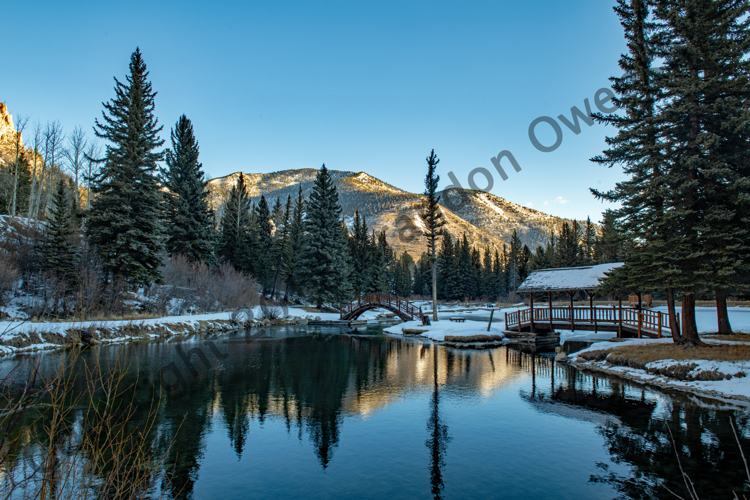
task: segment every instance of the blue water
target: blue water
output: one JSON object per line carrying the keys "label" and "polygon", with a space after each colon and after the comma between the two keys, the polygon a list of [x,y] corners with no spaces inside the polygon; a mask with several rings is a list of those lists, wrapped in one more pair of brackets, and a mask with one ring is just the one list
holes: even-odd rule
{"label": "blue water", "polygon": [[[257,330],[206,340],[92,348],[83,357],[119,356],[131,361],[144,399],[162,379],[161,409],[158,418],[159,438],[154,437],[154,446],[167,453],[167,474],[160,484],[167,496],[202,499],[230,498],[577,498],[671,498],[664,486],[688,498],[666,425],[671,425],[682,464],[702,498],[732,498],[732,491],[748,491],[748,484],[728,419],[737,418],[744,448],[749,451],[750,423],[746,410],[626,384],[616,380],[583,374],[543,356],[533,356],[502,348],[487,350],[455,350],[417,339],[402,339],[383,335],[376,327],[358,335],[326,328],[278,328]],[[47,354],[44,362],[52,364],[59,354]],[[5,360],[0,366],[6,372],[14,361]],[[163,446],[176,433],[173,447]]]}

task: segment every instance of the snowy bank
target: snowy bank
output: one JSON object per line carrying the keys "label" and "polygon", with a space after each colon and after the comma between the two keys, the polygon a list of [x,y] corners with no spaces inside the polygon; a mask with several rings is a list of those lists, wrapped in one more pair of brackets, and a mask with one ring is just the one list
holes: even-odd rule
{"label": "snowy bank", "polygon": [[493,322],[489,332],[487,330],[487,321],[474,321],[468,320],[461,323],[451,321],[447,319],[442,319],[437,322],[433,322],[428,326],[422,326],[421,321],[411,321],[398,324],[384,329],[386,333],[402,335],[404,330],[423,330],[420,336],[437,341],[444,341],[446,336],[454,336],[465,337],[479,335],[503,335],[504,321]]}
{"label": "snowy bank", "polygon": [[[661,359],[646,363],[641,367],[628,365],[627,360],[618,359],[616,363],[611,362],[610,356],[618,356],[618,347],[646,345],[652,346],[656,344],[668,345],[672,344],[672,339],[630,339],[619,342],[599,342],[570,356],[567,360],[577,368],[619,377],[632,381],[662,388],[683,391],[714,399],[727,400],[737,400],[750,403],[750,359],[733,361],[725,361],[702,359]],[[704,342],[712,346],[746,344],[742,342],[728,342],[704,338]]]}
{"label": "snowy bank", "polygon": [[[289,324],[306,324],[309,319],[339,320],[339,313],[310,313],[301,308],[279,306],[277,312],[280,317],[274,320],[263,319],[264,312],[260,306],[240,312],[227,312],[191,315],[170,316],[148,319],[109,321],[41,322],[21,321],[0,321],[0,356],[41,350],[56,349],[71,345],[116,343],[157,339],[200,334],[216,334],[250,328],[257,325],[261,326]],[[377,309],[365,312],[360,318],[371,321],[387,311]]]}

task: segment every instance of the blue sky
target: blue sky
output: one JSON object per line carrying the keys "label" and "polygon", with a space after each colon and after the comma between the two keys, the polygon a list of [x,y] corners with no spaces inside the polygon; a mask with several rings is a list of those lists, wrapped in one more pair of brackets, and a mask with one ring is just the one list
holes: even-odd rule
{"label": "blue sky", "polygon": [[[588,161],[603,149],[605,136],[615,131],[602,125],[584,126],[578,136],[564,126],[561,147],[547,154],[534,149],[528,137],[529,124],[539,116],[569,115],[572,105],[583,109],[586,97],[594,107],[594,95],[618,70],[617,59],[626,46],[610,0],[499,2],[318,1],[314,2],[47,2],[28,0],[4,5],[4,69],[0,84],[0,98],[14,115],[28,115],[33,120],[60,120],[67,131],[80,124],[89,133],[105,102],[113,97],[113,77],[124,78],[131,52],[139,45],[144,55],[157,96],[156,113],[166,136],[182,112],[193,121],[205,170],[213,178],[237,171],[262,172],[327,165],[331,169],[365,171],[407,191],[422,192],[426,155],[435,147],[443,187],[449,184],[447,173],[451,170],[465,188],[469,171],[481,166],[493,172],[495,195],[560,216],[598,219],[606,206],[589,194],[589,187],[608,188],[623,177],[618,169],[607,169]],[[507,168],[509,179],[503,182],[489,159],[506,149],[512,152],[523,170]],[[538,138],[547,145],[555,141],[549,126],[540,124]],[[480,174],[475,183],[486,185]]]}

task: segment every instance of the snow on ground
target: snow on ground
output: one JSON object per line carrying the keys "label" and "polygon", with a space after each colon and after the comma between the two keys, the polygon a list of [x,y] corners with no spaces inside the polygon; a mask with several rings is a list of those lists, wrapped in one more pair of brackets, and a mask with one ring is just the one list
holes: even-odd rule
{"label": "snow on ground", "polygon": [[[696,322],[699,333],[718,332],[716,307],[696,307]],[[734,332],[750,333],[750,307],[728,307],[729,319]],[[650,309],[656,311],[667,312],[667,306],[661,306]],[[676,307],[677,314],[681,313],[681,307]]]}
{"label": "snow on ground", "polygon": [[45,322],[17,321],[0,321],[0,340],[5,340],[21,333],[42,332],[58,333],[64,335],[67,330],[74,329],[86,329],[90,327],[101,327],[114,328],[130,326],[141,326],[145,325],[154,326],[164,323],[181,323],[196,324],[200,321],[227,320],[231,319],[231,312],[192,315],[170,316],[150,319],[132,320],[102,321]]}
{"label": "snow on ground", "polygon": [[[610,365],[605,360],[599,361],[585,361],[579,358],[581,353],[592,351],[605,350],[632,345],[638,345],[660,343],[668,344],[673,341],[670,337],[660,339],[629,339],[618,342],[598,342],[589,347],[571,355],[569,361],[580,368],[586,368],[642,383],[660,387],[696,393],[715,398],[741,399],[750,402],[750,360],[732,362],[728,361],[711,361],[702,359],[686,360],[660,360],[645,364],[648,370],[680,365],[698,365],[690,371],[689,378],[696,377],[702,372],[717,372],[733,376],[727,380],[680,380],[635,368]],[[735,344],[740,342],[728,342],[705,338],[704,342],[711,344]],[[737,378],[735,374],[746,374]]]}
{"label": "snow on ground", "polygon": [[[428,330],[420,335],[436,341],[443,341],[446,335],[461,336],[484,335],[503,335],[502,331],[505,329],[505,313],[515,311],[523,307],[519,306],[495,310],[491,327],[488,333],[487,326],[491,313],[489,309],[475,307],[469,308],[459,305],[449,308],[438,307],[438,322],[431,322],[431,326],[423,326],[420,320],[401,323],[384,329],[386,333],[402,335],[402,329],[411,329]],[[448,319],[452,317],[460,317],[465,318],[466,322],[453,322]]]}

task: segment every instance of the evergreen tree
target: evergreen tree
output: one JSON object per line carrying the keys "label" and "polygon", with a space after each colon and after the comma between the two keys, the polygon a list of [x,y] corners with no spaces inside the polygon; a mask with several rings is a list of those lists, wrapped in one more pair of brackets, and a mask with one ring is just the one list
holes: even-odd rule
{"label": "evergreen tree", "polygon": [[[617,127],[618,135],[606,139],[610,147],[592,160],[608,167],[621,165],[628,178],[609,192],[592,191],[598,198],[622,204],[620,208],[613,211],[614,223],[618,230],[638,242],[623,268],[606,281],[621,280],[620,288],[633,285],[640,289],[662,286],[666,289],[670,318],[675,316],[673,289],[680,286],[678,267],[679,256],[674,252],[681,238],[674,229],[679,217],[675,211],[667,210],[671,193],[669,172],[671,147],[663,138],[666,123],[659,104],[666,96],[654,65],[657,57],[662,56],[666,40],[663,28],[653,21],[652,2],[645,0],[619,0],[615,10],[624,29],[629,52],[621,56],[619,63],[625,73],[623,77],[611,79],[616,96],[613,102],[623,112],[596,116],[599,121]],[[672,334],[676,342],[682,341],[680,332],[673,329]],[[610,256],[600,258],[608,261],[614,257]]]}
{"label": "evergreen tree", "polygon": [[395,270],[395,286],[394,290],[396,294],[403,297],[407,297],[411,295],[413,285],[412,274],[415,264],[412,258],[407,252],[403,252],[400,258],[396,261]]}
{"label": "evergreen tree", "polygon": [[368,242],[368,248],[370,271],[368,278],[367,289],[366,291],[372,293],[383,293],[388,291],[387,268],[387,258],[385,249],[379,243],[374,229]]}
{"label": "evergreen tree", "polygon": [[[505,296],[507,292],[507,287],[504,261],[500,256],[499,252],[496,248],[493,263],[493,279],[492,292],[495,300],[502,296]],[[504,244],[503,248],[503,252],[505,255],[506,250]]]}
{"label": "evergreen tree", "polygon": [[426,296],[432,296],[431,286],[432,282],[431,276],[432,272],[431,258],[428,253],[424,252],[420,257],[416,264],[415,271],[413,288],[413,292],[415,295]]}
{"label": "evergreen tree", "polygon": [[352,268],[351,283],[356,295],[360,295],[365,292],[369,281],[370,263],[372,257],[370,253],[367,223],[365,217],[360,215],[356,209],[353,224],[353,233],[349,239],[349,247],[352,263]]}
{"label": "evergreen tree", "polygon": [[233,187],[225,204],[220,225],[220,233],[217,248],[217,254],[220,260],[231,263],[235,268],[246,272],[250,272],[250,261],[255,249],[255,244],[252,235],[251,206],[244,179],[244,174],[240,173],[236,183]]}
{"label": "evergreen tree", "polygon": [[452,236],[445,230],[442,236],[442,243],[440,251],[437,258],[437,264],[438,284],[437,295],[442,299],[452,299],[460,297],[460,286],[458,281],[457,268],[457,261]]}
{"label": "evergreen tree", "polygon": [[583,227],[581,265],[590,265],[594,263],[594,247],[597,237],[597,233],[595,225],[591,221],[590,217],[587,217],[587,221]]}
{"label": "evergreen tree", "polygon": [[193,131],[192,122],[183,114],[171,132],[172,148],[166,152],[167,169],[162,171],[162,183],[168,189],[165,197],[166,205],[166,249],[171,255],[178,254],[186,255],[191,261],[213,263],[213,243],[214,238],[213,215],[209,207],[207,185],[199,158],[199,147]]}
{"label": "evergreen tree", "polygon": [[520,276],[520,269],[522,254],[521,241],[517,234],[515,228],[511,239],[506,268],[506,278],[508,291],[514,294],[521,283]]}
{"label": "evergreen tree", "polygon": [[161,130],[154,115],[154,93],[148,78],[148,72],[140,52],[137,48],[131,57],[126,83],[122,83],[115,78],[115,98],[104,104],[103,122],[96,121],[95,134],[108,141],[104,163],[92,186],[93,201],[86,226],[91,243],[101,258],[102,268],[108,276],[135,284],[145,285],[163,281],[159,269],[162,263],[161,195],[155,174],[158,162],[163,158],[163,153],[157,150],[164,142],[157,136]]}
{"label": "evergreen tree", "polygon": [[275,221],[276,227],[274,232],[273,249],[273,263],[274,277],[271,298],[275,298],[279,289],[279,280],[283,275],[284,261],[290,251],[290,245],[289,234],[292,212],[292,204],[291,195],[289,195],[281,216]]}
{"label": "evergreen tree", "polygon": [[485,296],[490,300],[494,300],[495,292],[493,285],[493,260],[491,250],[488,245],[485,249],[482,260],[479,295]]}
{"label": "evergreen tree", "polygon": [[264,294],[269,293],[273,285],[274,271],[272,267],[273,261],[273,229],[269,207],[264,195],[262,195],[255,211],[256,218],[254,228],[257,240],[257,250],[254,256],[252,268],[254,272],[253,274],[260,284]]}
{"label": "evergreen tree", "polygon": [[695,303],[698,284],[716,290],[719,332],[731,333],[725,299],[726,293],[737,286],[738,277],[750,269],[750,200],[747,195],[750,182],[750,153],[747,148],[750,137],[750,59],[750,25],[748,21],[748,2],[743,0],[673,0],[659,3],[656,14],[666,25],[665,36],[669,41],[664,54],[665,62],[661,82],[666,92],[664,110],[666,142],[670,145],[670,188],[674,196],[669,199],[680,239],[673,247],[681,283],[683,341],[692,345],[699,342],[695,317]]}
{"label": "evergreen tree", "polygon": [[603,215],[601,235],[596,240],[594,244],[594,255],[596,264],[621,262],[625,259],[626,251],[626,240],[618,226],[615,214],[612,210],[606,210]]}
{"label": "evergreen tree", "polygon": [[326,303],[341,304],[351,300],[351,287],[348,281],[349,272],[347,260],[347,244],[342,231],[341,209],[337,189],[329,172],[324,164],[316,177],[313,190],[308,201],[305,219],[305,235],[301,261],[305,276],[305,284],[310,293],[310,298],[319,308]]}
{"label": "evergreen tree", "polygon": [[445,220],[439,205],[440,196],[436,194],[440,177],[435,172],[439,160],[432,149],[430,156],[426,159],[428,166],[428,171],[425,180],[426,189],[424,194],[427,197],[425,209],[419,214],[427,228],[428,250],[431,260],[431,264],[432,284],[431,284],[433,307],[433,321],[438,321],[437,292],[437,241],[440,234],[441,227],[445,224]]}
{"label": "evergreen tree", "polygon": [[572,225],[567,222],[562,223],[560,234],[556,244],[556,252],[554,261],[555,267],[575,267],[581,265],[581,254],[579,242],[581,238],[580,227],[575,219]]}
{"label": "evergreen tree", "polygon": [[302,251],[304,231],[304,218],[305,204],[301,184],[298,191],[298,196],[294,203],[290,224],[289,235],[289,250],[285,255],[283,266],[283,276],[286,283],[285,294],[285,301],[289,301],[289,293],[290,289],[300,294],[301,268],[299,261]]}
{"label": "evergreen tree", "polygon": [[65,294],[75,289],[77,280],[75,246],[73,241],[74,231],[72,208],[70,201],[71,197],[68,188],[64,179],[60,179],[53,195],[53,207],[50,211],[50,215],[45,229],[41,252],[41,267],[48,272],[52,273],[64,281],[65,285]]}

